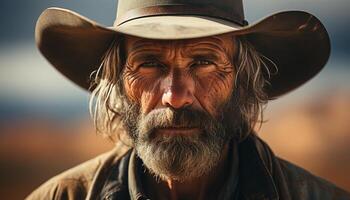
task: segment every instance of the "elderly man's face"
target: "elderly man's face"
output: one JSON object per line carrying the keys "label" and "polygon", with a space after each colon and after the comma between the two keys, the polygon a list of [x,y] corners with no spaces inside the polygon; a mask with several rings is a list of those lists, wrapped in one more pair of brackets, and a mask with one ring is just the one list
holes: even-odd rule
{"label": "elderly man's face", "polygon": [[150,170],[162,178],[184,179],[185,177],[198,176],[208,171],[218,160],[223,147],[229,136],[224,130],[225,124],[222,124],[223,112],[229,101],[234,87],[235,68],[232,63],[235,49],[232,36],[228,35],[219,36],[196,39],[167,41],[143,39],[130,36],[126,37],[125,47],[127,57],[122,77],[126,95],[131,104],[138,105],[138,111],[127,111],[135,117],[127,117],[126,121],[134,135],[135,147],[139,155]]}
{"label": "elderly man's face", "polygon": [[217,116],[221,112],[220,107],[230,97],[233,87],[234,71],[233,62],[234,49],[232,36],[228,35],[221,35],[223,36],[210,37],[198,39],[171,41],[150,40],[133,37],[126,37],[126,43],[127,61],[124,76],[124,83],[127,95],[131,100],[140,104],[142,113],[146,114],[155,109],[167,107],[178,109],[185,107],[189,107],[206,112],[213,116]]}

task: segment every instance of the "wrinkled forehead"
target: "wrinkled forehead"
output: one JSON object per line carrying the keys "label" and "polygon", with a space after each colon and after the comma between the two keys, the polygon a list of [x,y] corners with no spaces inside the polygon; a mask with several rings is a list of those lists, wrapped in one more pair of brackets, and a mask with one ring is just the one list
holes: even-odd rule
{"label": "wrinkled forehead", "polygon": [[133,36],[125,36],[125,43],[126,51],[127,55],[132,52],[138,51],[139,52],[145,49],[151,49],[149,48],[163,50],[176,48],[179,49],[191,49],[202,48],[200,49],[207,48],[216,51],[220,52],[220,51],[231,54],[235,53],[235,41],[234,37],[230,34],[225,34],[221,35],[207,37],[190,39],[176,40],[158,40],[141,38]]}

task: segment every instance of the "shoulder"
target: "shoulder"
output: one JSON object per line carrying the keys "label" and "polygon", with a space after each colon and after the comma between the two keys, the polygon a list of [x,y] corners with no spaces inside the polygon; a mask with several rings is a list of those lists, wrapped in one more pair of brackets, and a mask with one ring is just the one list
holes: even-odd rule
{"label": "shoulder", "polygon": [[282,199],[329,199],[350,200],[350,194],[344,190],[322,178],[317,176],[298,166],[276,156],[266,143],[258,137],[253,137],[252,135],[251,140],[252,142],[266,168],[271,174],[278,189]]}
{"label": "shoulder", "polygon": [[280,158],[276,158],[279,162],[288,188],[289,188],[290,194],[293,198],[291,199],[299,199],[301,196],[304,199],[329,199],[350,200],[350,194],[344,190],[338,187],[324,179],[315,175],[300,167],[287,161]]}
{"label": "shoulder", "polygon": [[118,145],[112,150],[106,153],[100,155],[75,167],[68,170],[52,178],[43,184],[29,195],[26,199],[28,200],[35,199],[83,199],[88,196],[89,190],[93,187],[96,178],[103,175],[104,172],[108,171],[108,168],[118,161],[130,148],[120,145]]}

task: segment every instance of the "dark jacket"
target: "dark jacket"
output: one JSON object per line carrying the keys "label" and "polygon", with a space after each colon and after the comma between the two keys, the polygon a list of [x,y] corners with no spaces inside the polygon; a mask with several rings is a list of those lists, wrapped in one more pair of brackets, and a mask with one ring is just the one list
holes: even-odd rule
{"label": "dark jacket", "polygon": [[[349,193],[322,179],[313,175],[305,170],[275,156],[267,144],[255,135],[251,135],[238,145],[239,163],[238,199],[255,200],[275,200],[279,199],[284,200],[328,200],[332,199],[337,200],[350,200],[350,195]],[[27,197],[28,200],[33,199],[87,199],[91,200],[100,199],[116,199],[120,200],[137,199],[142,199],[141,195],[133,193],[138,184],[133,184],[130,180],[130,168],[129,163],[132,150],[122,145],[119,145],[111,151],[65,172],[53,178],[44,184]]]}

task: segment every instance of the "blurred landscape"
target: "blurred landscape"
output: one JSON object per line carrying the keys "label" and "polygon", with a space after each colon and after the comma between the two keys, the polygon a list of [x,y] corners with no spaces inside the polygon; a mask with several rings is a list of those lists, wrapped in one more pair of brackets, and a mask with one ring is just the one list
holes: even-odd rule
{"label": "blurred landscape", "polygon": [[[103,24],[109,25],[113,23],[115,12],[115,1],[110,0],[98,1],[91,0],[77,1],[50,0],[45,1],[23,1],[1,1],[0,23],[3,28],[0,33],[0,199],[22,199],[46,180],[55,175],[112,148],[113,143],[95,134],[88,111],[88,94],[67,80],[48,64],[36,48],[33,40],[35,23],[42,10],[51,6],[70,8]],[[295,91],[269,103],[265,113],[266,122],[257,133],[267,142],[278,156],[293,162],[317,175],[329,180],[350,191],[350,66],[350,42],[348,21],[350,14],[347,9],[350,5],[349,0],[335,0],[331,2],[324,0],[289,0],[283,1],[258,0],[254,1],[244,1],[247,19],[252,23],[262,17],[281,10],[304,10],[315,14],[325,25],[330,34],[332,45],[332,53],[329,61],[324,70],[313,79]]]}
{"label": "blurred landscape", "polygon": [[260,131],[260,136],[267,142],[277,155],[307,169],[313,173],[326,179],[349,191],[350,189],[350,125],[349,121],[350,117],[350,91],[330,91],[321,95],[315,96],[315,100],[284,108],[274,113]]}

